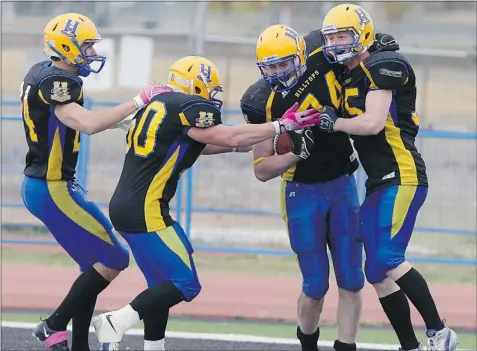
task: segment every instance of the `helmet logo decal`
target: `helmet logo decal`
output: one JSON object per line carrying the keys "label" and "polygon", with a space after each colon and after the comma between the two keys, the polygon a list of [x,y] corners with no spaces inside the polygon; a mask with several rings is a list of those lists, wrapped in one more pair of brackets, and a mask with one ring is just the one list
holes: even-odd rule
{"label": "helmet logo decal", "polygon": [[363,9],[359,8],[355,10],[355,11],[358,16],[360,20],[359,24],[362,26],[366,25],[370,23],[370,21],[364,12]]}
{"label": "helmet logo decal", "polygon": [[211,77],[211,72],[212,68],[210,66],[203,64],[201,64],[201,73],[197,78],[203,81],[204,77],[206,81],[203,82],[206,84],[206,85],[211,83],[212,82]]}
{"label": "helmet logo decal", "polygon": [[285,28],[285,36],[287,36],[293,39],[294,40],[298,50],[299,50],[300,46],[299,36],[297,32],[290,28]]}
{"label": "helmet logo decal", "polygon": [[291,38],[296,41],[298,36],[298,34],[294,31],[289,28],[286,28],[285,31],[285,35]]}
{"label": "helmet logo decal", "polygon": [[70,37],[74,37],[76,36],[76,32],[79,25],[79,22],[68,19],[66,23],[65,28],[60,32],[66,36]]}

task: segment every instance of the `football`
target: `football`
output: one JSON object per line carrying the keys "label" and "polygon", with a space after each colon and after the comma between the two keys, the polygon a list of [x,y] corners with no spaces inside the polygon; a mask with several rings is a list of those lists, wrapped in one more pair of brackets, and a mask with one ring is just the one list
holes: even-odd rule
{"label": "football", "polygon": [[285,133],[275,136],[274,141],[274,150],[277,155],[280,155],[285,154],[292,151],[293,149],[293,142],[291,137],[288,133]]}

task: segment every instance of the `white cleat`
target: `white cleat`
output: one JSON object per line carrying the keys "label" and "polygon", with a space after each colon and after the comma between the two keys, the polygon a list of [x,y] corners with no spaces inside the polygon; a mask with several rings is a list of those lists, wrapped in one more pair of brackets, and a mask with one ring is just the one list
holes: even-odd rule
{"label": "white cleat", "polygon": [[423,351],[425,350],[422,345],[423,344],[419,343],[418,348],[413,349],[409,350],[405,350],[401,348],[399,348],[399,351]]}
{"label": "white cleat", "polygon": [[101,346],[101,351],[115,351],[119,350],[119,344],[125,332],[123,327],[119,323],[115,322],[115,317],[114,319],[115,312],[107,312],[96,316],[92,319],[91,324],[95,330],[95,333]]}
{"label": "white cleat", "polygon": [[427,343],[429,351],[452,351],[456,350],[457,344],[458,346],[459,340],[458,335],[451,329],[446,326],[444,322],[444,328],[438,331],[434,330],[428,330],[426,333],[428,339]]}

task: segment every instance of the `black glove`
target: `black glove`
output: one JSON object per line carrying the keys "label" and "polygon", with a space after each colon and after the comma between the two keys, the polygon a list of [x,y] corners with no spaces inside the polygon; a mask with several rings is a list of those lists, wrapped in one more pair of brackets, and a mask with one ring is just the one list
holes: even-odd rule
{"label": "black glove", "polygon": [[290,137],[291,136],[293,144],[293,148],[292,153],[298,156],[302,159],[306,159],[309,157],[314,145],[314,137],[313,133],[310,128],[305,128],[305,129],[289,132]]}
{"label": "black glove", "polygon": [[320,119],[318,125],[319,129],[326,132],[331,133],[335,131],[335,123],[338,118],[338,117],[334,109],[328,106],[324,106],[321,111],[320,114]]}
{"label": "black glove", "polygon": [[372,53],[384,51],[396,51],[400,49],[399,45],[392,35],[388,34],[380,33],[376,33],[374,37],[374,41],[373,45],[368,49]]}

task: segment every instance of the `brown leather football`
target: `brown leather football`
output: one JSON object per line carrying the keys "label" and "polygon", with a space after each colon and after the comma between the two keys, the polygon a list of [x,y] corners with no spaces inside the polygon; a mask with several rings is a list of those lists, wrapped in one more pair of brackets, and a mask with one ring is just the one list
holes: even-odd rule
{"label": "brown leather football", "polygon": [[286,132],[275,136],[274,141],[274,150],[276,154],[280,155],[285,154],[292,151],[293,149],[293,144],[291,136],[287,133]]}

